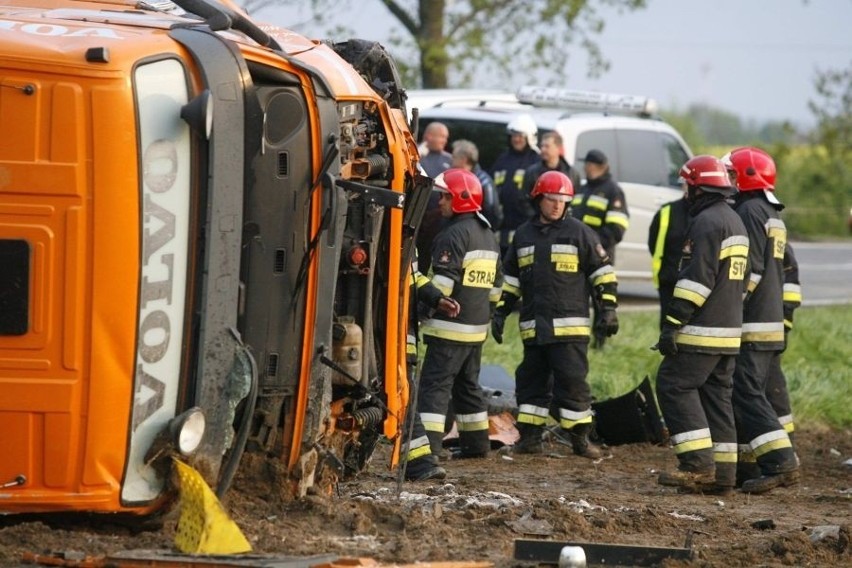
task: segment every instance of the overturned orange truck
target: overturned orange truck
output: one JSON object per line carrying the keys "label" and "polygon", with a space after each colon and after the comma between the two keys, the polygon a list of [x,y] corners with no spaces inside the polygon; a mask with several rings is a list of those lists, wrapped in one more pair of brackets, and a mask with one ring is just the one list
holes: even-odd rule
{"label": "overturned orange truck", "polygon": [[228,488],[244,452],[256,452],[283,462],[294,495],[363,468],[382,435],[398,442],[408,395],[405,368],[407,277],[414,236],[432,181],[418,174],[416,146],[406,123],[404,97],[393,62],[379,46],[357,41],[331,45],[253,22],[233,6],[212,0],[138,1],[6,0],[0,8],[0,513],[72,511],[149,514],[169,499],[169,457],[176,453],[199,469],[220,494]]}

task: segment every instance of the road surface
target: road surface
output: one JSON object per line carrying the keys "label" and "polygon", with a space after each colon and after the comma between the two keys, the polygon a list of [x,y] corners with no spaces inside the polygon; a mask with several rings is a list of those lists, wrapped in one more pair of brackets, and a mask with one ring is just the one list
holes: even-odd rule
{"label": "road surface", "polygon": [[[792,242],[799,265],[805,306],[830,305],[852,303],[852,240],[838,242]],[[619,296],[627,301],[632,305],[643,304],[648,300],[656,300],[656,291],[650,282],[625,281],[619,283]]]}

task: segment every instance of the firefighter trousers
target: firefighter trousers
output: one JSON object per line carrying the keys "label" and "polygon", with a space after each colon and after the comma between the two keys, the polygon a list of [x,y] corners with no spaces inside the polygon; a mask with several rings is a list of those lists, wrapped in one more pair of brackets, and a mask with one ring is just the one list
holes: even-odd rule
{"label": "firefighter trousers", "polygon": [[757,351],[744,347],[736,359],[736,369],[734,375],[733,403],[736,423],[738,441],[743,446],[748,445],[763,475],[772,475],[792,471],[799,467],[788,434],[780,423],[777,415],[766,396],[769,372],[775,352],[771,351]]}
{"label": "firefighter trousers", "polygon": [[588,371],[587,344],[583,342],[561,342],[542,345],[524,345],[524,355],[521,363],[516,370],[516,395],[519,407],[518,423],[543,426],[552,410],[562,428],[567,430],[582,424],[584,429],[588,429],[592,422],[591,395],[587,377]]}
{"label": "firefighter trousers", "polygon": [[430,443],[432,454],[440,455],[449,405],[452,400],[459,437],[460,448],[462,457],[473,457],[484,456],[490,448],[487,402],[479,383],[479,375],[482,345],[478,343],[469,345],[434,340],[428,344],[421,372],[418,411]]}
{"label": "firefighter trousers", "polygon": [[786,377],[782,369],[781,362],[782,354],[779,352],[775,352],[770,363],[766,387],[766,397],[777,416],[781,425],[789,435],[792,440],[795,427],[793,419],[792,408],[788,391]]}
{"label": "firefighter trousers", "polygon": [[732,355],[689,353],[681,352],[673,356],[665,357],[658,371],[656,384],[657,396],[679,463],[679,469],[687,471],[702,472],[715,468],[717,486],[734,487],[736,479],[737,439],[732,406],[732,379],[736,357]]}
{"label": "firefighter trousers", "polygon": [[[406,475],[414,476],[422,470],[434,467],[438,463],[437,455],[432,454],[430,442],[420,416],[415,407],[407,412],[403,432],[403,444],[401,449],[406,463]],[[412,403],[419,398],[418,387],[416,376],[416,364],[408,363],[408,375],[409,393]]]}

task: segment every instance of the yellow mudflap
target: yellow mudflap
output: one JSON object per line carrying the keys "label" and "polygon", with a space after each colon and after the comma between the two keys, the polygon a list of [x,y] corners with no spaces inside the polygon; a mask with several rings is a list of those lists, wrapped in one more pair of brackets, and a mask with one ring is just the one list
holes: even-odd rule
{"label": "yellow mudflap", "polygon": [[237,554],[251,551],[251,546],[237,525],[225,512],[216,496],[199,473],[190,466],[174,459],[180,483],[179,487],[181,510],[175,538],[175,545],[182,553],[199,554]]}

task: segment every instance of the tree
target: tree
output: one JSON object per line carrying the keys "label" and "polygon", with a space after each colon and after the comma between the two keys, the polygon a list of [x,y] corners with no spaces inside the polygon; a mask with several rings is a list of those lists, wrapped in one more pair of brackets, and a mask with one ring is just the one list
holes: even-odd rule
{"label": "tree", "polygon": [[849,213],[852,202],[850,191],[852,183],[852,78],[852,61],[845,69],[823,70],[817,71],[814,82],[816,97],[809,101],[809,108],[818,121],[812,135],[812,144],[806,147],[794,148],[777,147],[772,153],[778,163],[778,192],[786,202],[785,220],[791,233],[813,236],[848,234]]}
{"label": "tree", "polygon": [[818,122],[816,132],[816,142],[824,146],[829,153],[836,156],[846,163],[852,150],[852,62],[847,68],[838,70],[825,70],[817,72],[814,84],[818,98],[808,102],[809,109],[816,117]]}
{"label": "tree", "polygon": [[[405,35],[395,35],[392,40],[400,49],[411,48],[416,52],[420,86],[427,88],[448,87],[452,81],[457,87],[469,84],[473,75],[494,77],[496,81],[514,83],[525,78],[531,78],[544,69],[549,71],[548,82],[565,81],[565,69],[570,53],[569,47],[577,45],[589,55],[588,74],[595,77],[608,69],[608,64],[593,37],[604,29],[605,21],[600,12],[601,6],[613,6],[620,12],[645,7],[646,0],[478,0],[374,0],[385,7],[399,23]],[[317,19],[322,21],[332,10],[353,9],[351,0],[311,0],[310,4]],[[250,12],[271,6],[298,3],[293,0],[246,0],[245,6]],[[356,0],[357,10],[367,9],[365,0]]]}

